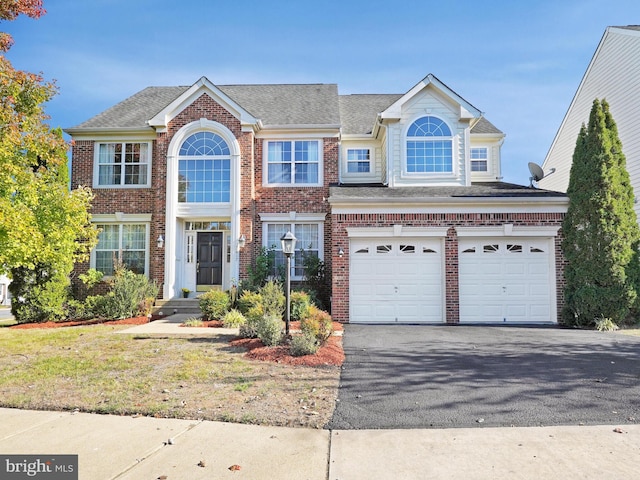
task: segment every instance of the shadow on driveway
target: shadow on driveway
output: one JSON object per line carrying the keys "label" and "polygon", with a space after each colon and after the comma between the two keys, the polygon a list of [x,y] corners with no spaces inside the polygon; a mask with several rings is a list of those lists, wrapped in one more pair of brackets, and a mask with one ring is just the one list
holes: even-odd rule
{"label": "shadow on driveway", "polygon": [[546,327],[346,325],[344,342],[346,359],[341,376],[339,398],[334,415],[326,429],[441,428],[487,426],[591,425],[640,423],[640,338],[619,334]]}

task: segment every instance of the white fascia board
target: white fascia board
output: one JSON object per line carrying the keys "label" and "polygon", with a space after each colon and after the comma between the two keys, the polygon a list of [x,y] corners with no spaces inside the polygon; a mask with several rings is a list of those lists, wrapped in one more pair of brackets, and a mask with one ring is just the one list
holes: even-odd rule
{"label": "white fascia board", "polygon": [[380,114],[380,118],[385,119],[400,119],[402,114],[402,106],[429,85],[433,85],[437,89],[452,100],[455,103],[459,105],[459,111],[460,119],[471,119],[480,117],[482,112],[444,84],[432,74],[429,74],[409,91]]}
{"label": "white fascia board", "polygon": [[500,226],[459,227],[455,227],[458,237],[556,237],[561,226],[518,226],[511,224],[505,224]]}
{"label": "white fascia board", "polygon": [[446,237],[449,227],[408,227],[401,225],[395,225],[390,227],[349,227],[346,229],[349,238],[393,237]]}
{"label": "white fascia board", "polygon": [[286,138],[340,138],[340,127],[337,125],[301,125],[279,126],[272,126],[270,125],[256,134],[256,139],[264,139],[275,138],[279,139]]}
{"label": "white fascia board", "polygon": [[443,199],[433,198],[419,199],[370,199],[357,201],[343,201],[329,200],[332,214],[381,214],[448,213],[459,214],[486,213],[566,213],[568,205],[568,199],[546,198],[507,201],[503,198],[466,199],[460,198],[449,198]]}
{"label": "white fascia board", "polygon": [[374,136],[371,134],[342,134],[341,139],[347,141],[370,141],[374,139]]}
{"label": "white fascia board", "polygon": [[315,213],[293,212],[294,211],[286,213],[258,213],[262,222],[302,222],[307,221],[312,222],[325,221],[327,213]]}
{"label": "white fascia board", "polygon": [[101,140],[116,139],[120,141],[130,139],[139,139],[152,140],[156,139],[156,131],[150,127],[146,127],[140,128],[137,127],[133,128],[111,128],[89,129],[74,129],[74,128],[62,130],[71,136],[75,140]]}
{"label": "white fascia board", "polygon": [[205,77],[203,76],[186,91],[167,106],[147,122],[150,126],[162,131],[174,117],[195,100],[203,93],[207,93],[218,103],[240,120],[243,125],[252,124],[258,124],[259,120],[254,117],[228,96],[224,93]]}

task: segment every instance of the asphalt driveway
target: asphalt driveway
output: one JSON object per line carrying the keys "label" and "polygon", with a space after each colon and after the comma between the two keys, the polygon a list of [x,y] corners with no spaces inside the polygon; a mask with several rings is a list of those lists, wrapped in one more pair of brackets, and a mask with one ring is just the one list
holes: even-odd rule
{"label": "asphalt driveway", "polygon": [[336,429],[436,428],[495,426],[585,425],[640,424],[640,338],[620,334],[545,327],[347,325],[344,340],[346,359],[342,372],[339,399],[334,415],[327,428]]}

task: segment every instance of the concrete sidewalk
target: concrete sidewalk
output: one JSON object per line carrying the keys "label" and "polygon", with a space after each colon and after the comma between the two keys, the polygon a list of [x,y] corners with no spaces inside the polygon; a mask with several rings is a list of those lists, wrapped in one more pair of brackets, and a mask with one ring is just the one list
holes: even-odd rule
{"label": "concrete sidewalk", "polygon": [[[557,478],[604,479],[636,478],[640,451],[640,425],[422,430],[381,430],[333,431],[253,426],[215,422],[99,415],[79,413],[29,411],[0,408],[0,454],[79,454],[79,478],[85,480],[130,479],[153,480],[166,476],[167,480],[225,479],[359,480],[386,479],[553,479]],[[229,470],[237,464],[240,470]]]}

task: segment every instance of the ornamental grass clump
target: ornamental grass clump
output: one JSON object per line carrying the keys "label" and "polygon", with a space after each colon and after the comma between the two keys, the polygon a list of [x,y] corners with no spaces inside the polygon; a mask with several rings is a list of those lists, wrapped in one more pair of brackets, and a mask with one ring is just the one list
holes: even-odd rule
{"label": "ornamental grass clump", "polygon": [[222,320],[224,328],[238,328],[246,323],[246,319],[244,315],[236,309],[232,309],[223,316]]}
{"label": "ornamental grass clump", "polygon": [[220,319],[229,311],[230,305],[230,297],[226,292],[219,290],[210,290],[199,296],[199,306],[205,318],[212,320]]}

